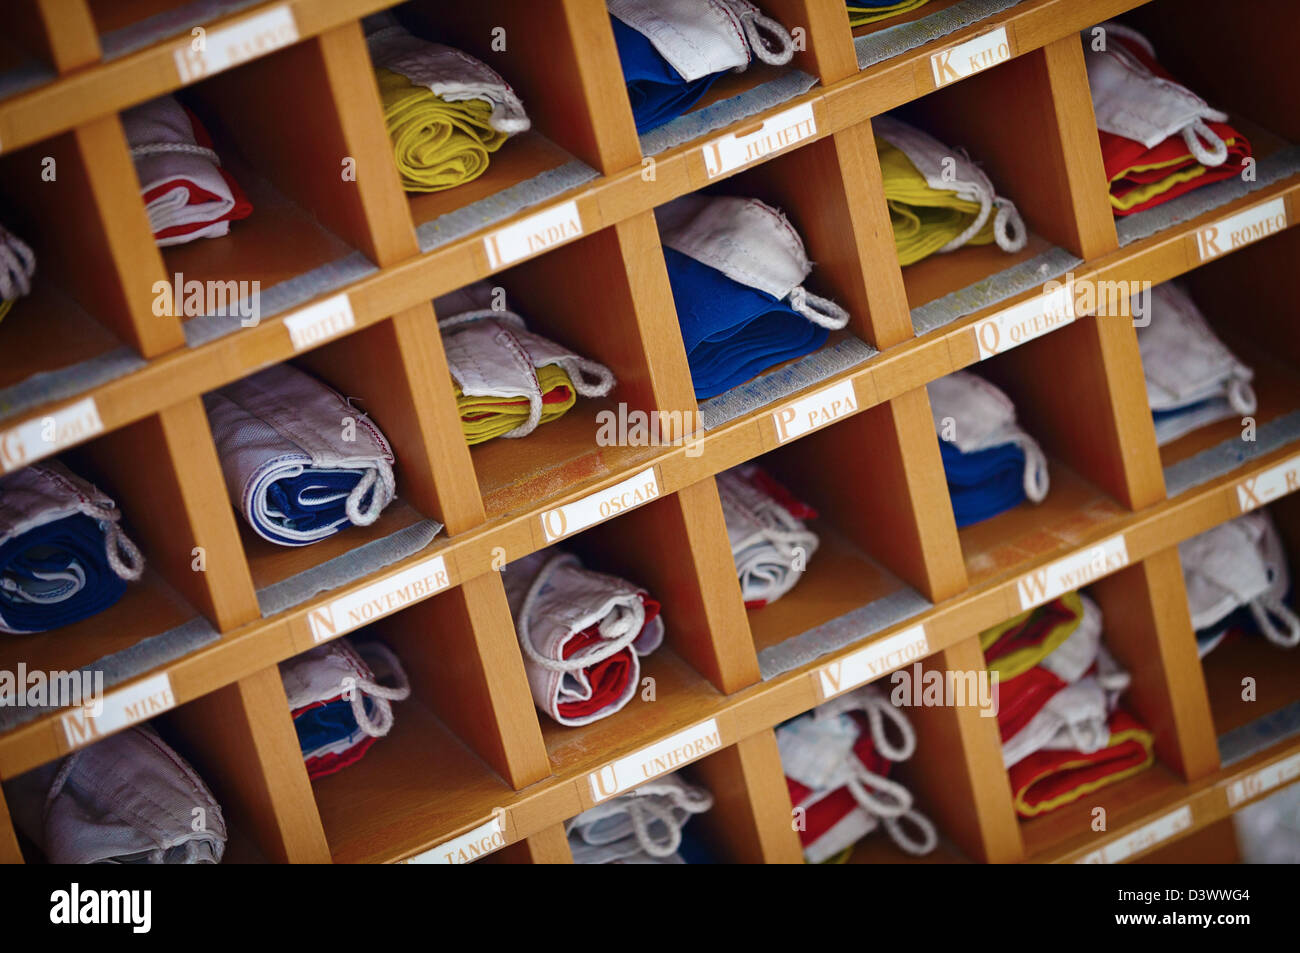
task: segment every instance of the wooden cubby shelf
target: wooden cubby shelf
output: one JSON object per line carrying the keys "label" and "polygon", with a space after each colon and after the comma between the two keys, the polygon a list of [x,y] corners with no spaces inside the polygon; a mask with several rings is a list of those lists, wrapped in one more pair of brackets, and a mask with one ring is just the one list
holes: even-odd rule
{"label": "wooden cubby shelf", "polygon": [[[878,830],[837,860],[852,863],[1060,863],[1233,857],[1231,814],[1293,778],[1300,760],[1300,654],[1242,635],[1199,660],[1177,545],[1248,510],[1260,485],[1296,572],[1300,562],[1300,315],[1290,281],[1300,258],[1299,83],[1284,65],[1300,21],[1290,0],[1263,0],[1249,19],[1216,0],[934,0],[909,13],[853,30],[842,0],[757,0],[798,39],[792,62],[723,76],[691,110],[684,135],[637,135],[604,0],[227,0],[17,0],[0,47],[0,221],[37,252],[33,289],[0,322],[0,476],[49,455],[109,493],[146,560],[145,574],[106,612],[51,633],[0,637],[0,670],[108,670],[107,705],[163,683],[171,701],[151,722],[209,783],[229,826],[226,863],[573,862],[565,823],[594,804],[611,767],[665,745],[687,745],[678,769],[715,800],[688,830],[718,863],[802,863],[775,728],[830,699],[828,679],[908,638],[923,670],[984,671],[979,633],[1022,612],[1026,582],[1072,566],[1105,615],[1105,643],[1133,677],[1124,702],[1153,732],[1151,768],[1033,820],[1017,819],[996,722],[968,706],[908,708],[918,750],[893,770],[939,833],[938,849],[916,858]],[[783,210],[814,265],[805,288],[844,307],[849,319],[814,356],[788,362],[720,399],[696,400],[658,228],[665,204],[694,193],[755,198]],[[385,434],[395,458],[396,496],[376,521],[298,548],[268,543],[231,504],[203,397],[282,362],[328,384]],[[1188,193],[1176,209],[1113,217],[1080,33],[1114,17],[1147,33],[1162,62],[1251,139],[1256,173]],[[639,690],[623,708],[586,726],[564,727],[536,708],[501,569],[552,545],[641,587],[663,606],[664,645],[641,660]],[[413,33],[480,58],[518,92],[532,125],[492,152],[485,174],[444,192],[406,193],[393,155],[363,20],[391,8]],[[1134,322],[1129,314],[1081,313],[1008,345],[981,332],[1068,278],[1078,287],[1139,289],[1178,280],[1231,351],[1253,369],[1258,408],[1157,446]],[[485,279],[531,330],[612,371],[614,386],[523,437],[467,446],[439,321],[466,310],[447,297]],[[872,122],[886,113],[918,127],[977,164],[1022,217],[1029,238],[1019,252],[975,245],[899,265]],[[1004,391],[1049,462],[1048,496],[958,530],[926,385],[970,368]],[[364,759],[312,781],[304,764],[278,666],[340,635],[381,642],[399,658],[412,688]],[[220,239],[158,248],[153,240],[122,117],[134,106],[170,93],[195,113],[255,210]],[[716,477],[752,460],[812,508],[819,545],[792,591],[763,608],[746,608],[735,573]],[[68,710],[48,709],[0,720],[0,782],[69,755]],[[158,309],[157,286],[178,276],[202,282],[256,282],[263,312],[251,323]],[[988,35],[1005,36],[1007,56],[956,81],[943,80],[931,57]],[[632,446],[598,439],[601,423],[630,413],[703,421]],[[639,498],[551,538],[555,514],[636,479]],[[1217,254],[1204,250],[1210,228],[1267,206],[1277,227]],[[0,796],[0,862],[41,861]],[[750,157],[717,170],[722,142],[755,142]],[[785,414],[796,405],[821,413],[816,424],[791,436]],[[303,337],[302,320],[329,312],[324,332]]]}

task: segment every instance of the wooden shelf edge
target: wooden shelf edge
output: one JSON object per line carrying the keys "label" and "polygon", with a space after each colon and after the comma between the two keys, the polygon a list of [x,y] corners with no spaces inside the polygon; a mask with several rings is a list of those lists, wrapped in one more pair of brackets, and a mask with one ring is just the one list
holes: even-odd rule
{"label": "wooden shelf edge", "polygon": [[[722,698],[710,717],[717,720],[721,748],[804,712],[822,701],[813,679],[820,668],[918,624],[925,625],[930,654],[941,651],[1018,612],[1017,582],[1025,574],[1063,558],[1088,552],[1099,539],[1124,535],[1131,565],[1238,514],[1236,484],[1300,452],[1298,440],[1176,498],[1106,523],[1078,545],[1050,553],[977,586],[867,640],[830,653],[798,669]],[[158,670],[169,673],[177,703],[183,704],[315,645],[306,617],[322,605],[372,584],[373,576],[265,622],[251,624],[228,634],[220,641]],[[572,805],[590,806],[590,795],[584,793],[587,776],[616,759],[667,737],[663,735],[627,741],[615,750],[604,750],[546,779],[509,795],[502,804],[518,837],[525,837],[573,814]],[[0,777],[7,778],[65,754],[57,711],[0,736]],[[431,847],[489,820],[471,807],[465,818],[441,832],[428,833]],[[386,570],[391,577],[434,554],[447,556],[456,550],[454,544],[445,543]],[[151,671],[127,684],[135,684],[157,673]]]}

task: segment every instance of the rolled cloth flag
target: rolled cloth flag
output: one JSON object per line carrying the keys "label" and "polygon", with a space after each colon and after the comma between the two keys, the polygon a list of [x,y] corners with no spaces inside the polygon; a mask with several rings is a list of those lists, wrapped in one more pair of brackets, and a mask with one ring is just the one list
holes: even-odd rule
{"label": "rolled cloth flag", "polygon": [[1250,143],[1227,122],[1227,114],[1210,107],[1206,101],[1176,81],[1157,61],[1153,46],[1140,32],[1113,21],[1102,24],[1105,49],[1097,49],[1091,33],[1083,33],[1085,59],[1113,213],[1120,216],[1146,210],[1195,188],[1241,174],[1243,161],[1252,155]]}
{"label": "rolled cloth flag", "polygon": [[929,854],[938,844],[937,832],[930,820],[914,808],[910,790],[888,776],[893,763],[909,759],[916,750],[916,735],[907,717],[874,685],[868,685],[831,700],[777,728],[776,737],[792,805],[803,813],[803,828],[799,833],[806,861],[819,864],[835,858],[881,825],[899,848],[913,855]]}
{"label": "rolled cloth flag", "polygon": [[583,569],[577,557],[551,547],[510,563],[504,571],[504,582],[532,695],[537,707],[561,725],[586,725],[619,711],[631,700],[639,684],[640,658],[653,652],[663,641],[664,628],[657,603],[647,592],[618,577]]}
{"label": "rolled cloth flag", "polygon": [[380,642],[362,642],[355,645],[344,637],[301,654],[280,664],[281,676],[309,777],[313,780],[334,773],[358,761],[377,739],[388,734],[394,721],[391,702],[409,698],[410,685],[397,657]]}
{"label": "rolled cloth flag", "polygon": [[[290,365],[276,365],[204,396],[204,405],[220,457],[229,497],[260,537],[281,545],[296,546],[312,544],[352,525],[371,525],[395,496],[392,447],[372,421],[357,412],[342,395]],[[345,421],[355,421],[345,436]]]}
{"label": "rolled cloth flag", "polygon": [[678,852],[682,845],[684,827],[693,816],[704,813],[712,808],[714,800],[709,790],[687,783],[678,773],[670,773],[594,806],[566,822],[565,826],[575,864],[632,863],[680,864],[684,862]]}
{"label": "rolled cloth flag", "polygon": [[757,200],[725,196],[688,195],[668,203],[656,212],[667,269],[697,399],[709,398],[742,383],[774,365],[812,352],[826,342],[829,329],[844,328],[850,315],[833,301],[817,296],[802,286],[813,270],[801,238],[782,212]]}
{"label": "rolled cloth flag", "polygon": [[253,207],[233,177],[221,167],[220,156],[214,151],[212,140],[198,118],[171,96],[163,96],[122,112],[121,121],[129,145],[155,241],[160,247],[181,244],[200,238],[214,238],[229,234],[229,222],[249,217]]}
{"label": "rolled cloth flag", "polygon": [[579,356],[560,345],[527,330],[523,317],[512,311],[492,307],[493,293],[487,282],[479,282],[434,301],[450,371],[453,379],[466,442],[473,445],[498,437],[517,438],[529,435],[540,425],[558,419],[574,406],[577,396],[598,397],[609,395],[615,384],[614,374],[604,365]]}
{"label": "rolled cloth flag", "polygon": [[44,461],[0,478],[0,632],[33,633],[53,630],[86,619],[115,604],[125,592],[127,583],[141,578],[144,558],[120,527],[120,513],[112,499],[56,461]]}
{"label": "rolled cloth flag", "polygon": [[1285,649],[1300,646],[1300,616],[1284,601],[1291,587],[1286,554],[1276,528],[1267,511],[1256,511],[1215,527],[1178,545],[1193,627],[1196,631],[1202,657],[1218,644],[1234,624],[1244,624],[1263,633],[1268,640]]}
{"label": "rolled cloth flag", "polygon": [[954,251],[968,244],[981,245],[995,242],[1000,249],[1011,254],[1025,248],[1028,233],[1013,202],[996,194],[992,183],[979,167],[959,151],[946,146],[920,130],[885,114],[871,119],[900,264],[906,266],[934,254]]}
{"label": "rolled cloth flag", "polygon": [[773,66],[790,62],[794,49],[793,39],[785,28],[746,0],[607,0],[614,35],[638,133],[645,133],[685,113],[700,100],[717,78],[728,71],[743,72],[754,57]]}
{"label": "rolled cloth flag", "polygon": [[847,7],[851,26],[856,27],[891,18],[924,6],[930,0],[847,0]]}
{"label": "rolled cloth flag", "polygon": [[1196,429],[1224,419],[1253,414],[1258,404],[1251,383],[1254,374],[1218,339],[1189,296],[1172,282],[1152,288],[1152,312],[1147,324],[1136,329],[1158,444],[1162,446]]}
{"label": "rolled cloth flag", "polygon": [[1004,680],[1014,679],[1040,663],[1077,632],[1086,619],[1086,629],[1100,633],[1100,611],[1091,600],[1085,602],[1078,592],[1069,592],[1041,606],[1023,612],[980,633],[980,641],[987,667]]}
{"label": "rolled cloth flag", "polygon": [[940,448],[957,527],[963,527],[988,519],[1020,504],[1027,499],[1038,504],[1046,497],[1050,485],[1046,457],[1035,440],[1017,426],[1014,406],[1004,393],[979,375],[959,370],[927,385],[935,425],[940,438]]}
{"label": "rolled cloth flag", "polygon": [[16,299],[31,293],[31,279],[34,274],[36,263],[35,256],[30,247],[10,231],[0,224],[0,320],[2,320],[12,307]]}
{"label": "rolled cloth flag", "polygon": [[1153,762],[1153,736],[1135,717],[1121,709],[1111,715],[1108,724],[1109,735],[1104,746],[1091,752],[1068,749],[1044,748],[1028,756],[1009,769],[1009,778],[1016,810],[1021,817],[1029,818],[1057,809],[1103,787],[1119,782],[1148,768]]}
{"label": "rolled cloth flag", "polygon": [[16,827],[41,849],[51,864],[175,864],[220,863],[228,835],[221,808],[198,773],[147,724],[129,728],[7,782],[5,792]]}
{"label": "rolled cloth flag", "polygon": [[806,527],[803,520],[816,518],[816,511],[793,497],[788,490],[755,464],[747,462],[717,475],[717,484],[730,543],[746,608],[760,608],[780,598],[795,586],[819,545],[818,537]]}
{"label": "rolled cloth flag", "polygon": [[464,52],[424,40],[406,31],[390,14],[380,14],[366,19],[367,42],[379,85],[385,122],[404,189],[413,192],[432,192],[452,188],[478,178],[488,168],[490,155],[498,150],[510,136],[530,129],[530,121],[516,92],[491,68]]}

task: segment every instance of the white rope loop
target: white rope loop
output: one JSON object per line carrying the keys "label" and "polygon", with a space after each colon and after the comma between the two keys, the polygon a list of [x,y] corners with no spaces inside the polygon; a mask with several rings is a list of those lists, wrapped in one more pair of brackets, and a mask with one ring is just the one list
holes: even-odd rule
{"label": "white rope loop", "polygon": [[1242,378],[1233,376],[1228,385],[1227,396],[1230,405],[1235,412],[1242,415],[1254,414],[1257,408],[1257,397],[1249,381]]}
{"label": "white rope loop", "polygon": [[208,160],[217,166],[221,165],[220,157],[214,150],[193,143],[175,142],[154,142],[137,144],[131,147],[130,153],[133,158],[137,158],[166,153],[174,153],[198,156]]}
{"label": "white rope loop", "polygon": [[[908,719],[883,694],[872,692],[865,696],[866,703],[864,710],[868,720],[874,746],[877,752],[892,762],[908,760],[915,752],[917,743],[916,734]],[[896,746],[885,731],[886,719],[893,723],[899,735],[899,742]]]}
{"label": "white rope loop", "polygon": [[[1280,647],[1293,648],[1300,644],[1300,617],[1288,606],[1280,600],[1266,595],[1250,602],[1249,607],[1252,615],[1267,639]],[[1274,622],[1274,617],[1280,622],[1280,626]]]}
{"label": "white rope loop", "polygon": [[994,220],[994,232],[995,242],[1002,251],[1012,253],[1022,250],[1027,242],[1027,231],[1022,218],[1015,205],[1008,199],[995,195],[992,204],[997,210]]}
{"label": "white rope loop", "polygon": [[751,51],[756,58],[769,65],[784,65],[792,60],[794,49],[793,38],[781,23],[763,14],[752,4],[735,0],[723,0],[732,13],[741,21]]}
{"label": "white rope loop", "polygon": [[552,659],[542,655],[531,642],[531,623],[535,605],[549,578],[559,566],[574,559],[570,554],[561,552],[551,557],[543,566],[531,584],[520,611],[517,625],[519,642],[525,654],[531,661],[547,670],[566,673],[580,671],[616,655],[631,646],[645,625],[645,609],[639,598],[634,604],[616,606],[613,612],[600,621],[599,628],[603,640],[602,644],[580,652],[567,659]]}
{"label": "white rope loop", "polygon": [[[882,819],[898,817],[910,809],[913,803],[911,793],[900,784],[872,772],[858,762],[854,766],[854,776],[848,780],[847,785],[857,802],[870,813]],[[880,795],[885,795],[887,799],[882,800]]]}
{"label": "white rope loop", "polygon": [[8,301],[29,294],[31,289],[31,279],[35,271],[36,261],[33,251],[28,245],[11,232],[0,225],[0,300]]}
{"label": "white rope loop", "polygon": [[[361,677],[356,678],[356,687],[350,699],[352,711],[358,727],[369,737],[383,737],[390,731],[394,722],[391,702],[405,700],[411,693],[410,684],[406,674],[395,654],[382,643],[365,643],[364,649],[367,653],[381,658],[392,674],[397,685],[385,686],[373,680]],[[373,701],[373,720],[365,705],[366,695]]]}
{"label": "white rope loop", "polygon": [[842,329],[847,325],[850,316],[846,309],[831,300],[808,291],[802,286],[796,286],[789,295],[789,304],[792,309],[816,325],[832,330]]}
{"label": "white rope loop", "polygon": [[565,361],[562,365],[568,374],[576,392],[582,397],[604,397],[610,393],[615,384],[615,377],[609,368],[595,361],[585,358],[576,356]]}
{"label": "white rope loop", "polygon": [[[897,817],[881,818],[887,832],[896,845],[906,852],[915,856],[922,856],[934,850],[938,843],[938,835],[935,826],[926,816],[915,810],[910,810]],[[911,823],[920,833],[920,839],[913,839],[907,832],[903,824],[903,819]]]}
{"label": "white rope loop", "polygon": [[1227,146],[1224,140],[1208,127],[1203,118],[1199,117],[1182,129],[1182,137],[1194,157],[1202,166],[1215,167],[1224,163],[1228,155]]}
{"label": "white rope loop", "polygon": [[[655,797],[629,798],[626,805],[635,837],[642,850],[651,857],[664,858],[675,853],[680,846],[682,838],[682,831],[671,808],[658,803]],[[656,820],[661,822],[665,830],[666,838],[658,841],[651,835],[650,824]]]}

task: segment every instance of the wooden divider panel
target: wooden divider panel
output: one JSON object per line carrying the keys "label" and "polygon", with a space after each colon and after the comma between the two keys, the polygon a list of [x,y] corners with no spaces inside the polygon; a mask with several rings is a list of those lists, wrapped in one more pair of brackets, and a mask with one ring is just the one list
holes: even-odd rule
{"label": "wooden divider panel", "polygon": [[483,858],[481,863],[490,864],[573,864],[573,858],[563,824],[558,822],[537,833],[529,836]]}
{"label": "wooden divider panel", "polygon": [[[200,105],[205,120],[213,121],[218,153],[228,145],[237,148],[250,168],[377,264],[391,264],[416,253],[415,240],[384,127],[378,93],[360,26],[354,23],[213,76],[184,94]],[[232,224],[232,241],[249,236],[249,229]]]}
{"label": "wooden divider panel", "polygon": [[1069,36],[934,92],[916,102],[904,113],[918,117],[926,129],[947,146],[966,150],[992,180],[999,194],[1012,199],[1030,231],[1084,258],[1097,257],[1117,248],[1081,46],[1075,37]]}
{"label": "wooden divider panel", "polygon": [[590,529],[565,544],[580,553],[587,567],[613,573],[645,587],[661,604],[665,625],[665,641],[720,691],[730,694],[758,680],[757,660],[744,611],[716,486],[709,478]]}
{"label": "wooden divider panel", "polygon": [[1176,549],[1168,549],[1093,584],[1088,591],[1102,609],[1104,642],[1133,678],[1125,700],[1154,733],[1157,757],[1188,781],[1195,781],[1220,767],[1215,733],[1191,627],[1183,576]]}
{"label": "wooden divider panel", "polygon": [[[917,735],[917,754],[899,766],[899,776],[913,792],[919,809],[935,822],[941,834],[957,844],[966,854],[983,862],[996,863],[1016,862],[1023,857],[1023,849],[1003,760],[997,720],[968,699],[965,705],[915,706],[904,709]],[[919,662],[922,672],[954,673],[961,674],[984,671],[984,659],[977,638],[973,637]],[[887,681],[880,686],[889,695],[891,687]]]}
{"label": "wooden divider panel", "polygon": [[359,411],[375,419],[394,448],[399,495],[421,512],[443,521],[449,533],[461,532],[483,521],[483,507],[476,488],[468,449],[460,435],[460,421],[432,309],[427,303],[305,354],[300,363],[307,369],[352,400]]}
{"label": "wooden divider panel", "polygon": [[165,719],[175,730],[177,745],[212,790],[224,813],[229,829],[248,829],[267,858],[278,863],[329,863],[329,851],[312,796],[310,785],[278,668],[271,667],[173,710]]}
{"label": "wooden divider panel", "polygon": [[25,862],[16,836],[3,791],[0,789],[0,864],[20,864]]}
{"label": "wooden divider panel", "polygon": [[139,185],[119,120],[110,115],[5,157],[0,164],[0,187],[6,203],[18,211],[19,221],[5,223],[32,246],[38,258],[34,286],[52,281],[120,339],[148,358],[183,344],[180,324],[173,316],[155,313],[156,287],[164,272],[139,197]]}
{"label": "wooden divider panel", "polygon": [[64,74],[93,63],[100,58],[100,47],[91,16],[85,0],[18,0],[20,8],[12,22],[15,28],[22,31],[26,41],[41,49],[59,73]]}
{"label": "wooden divider panel", "polygon": [[99,475],[119,506],[130,535],[144,551],[148,565],[152,566],[223,632],[261,617],[220,465],[200,398],[193,398],[152,417],[99,438],[74,455],[87,461],[87,475]]}
{"label": "wooden divider panel", "polygon": [[817,77],[824,86],[856,75],[858,68],[846,9],[843,4],[822,2],[818,0],[763,0],[758,5],[764,13],[781,23],[790,31],[795,42],[796,51],[793,61],[794,66]]}
{"label": "wooden divider panel", "polygon": [[761,863],[799,864],[803,859],[775,737],[770,729],[750,736],[692,765],[687,772],[706,787],[714,796],[713,808],[692,821],[723,862],[752,864]]}
{"label": "wooden divider panel", "polygon": [[804,286],[814,293],[831,298],[850,312],[849,331],[882,349],[913,336],[900,269],[892,252],[892,233],[887,208],[880,199],[880,169],[868,121],[803,146],[724,180],[716,190],[729,195],[757,198],[783,211],[803,240],[814,269]]}
{"label": "wooden divider panel", "polygon": [[394,649],[411,679],[415,698],[421,702],[517,790],[549,774],[549,767],[502,583],[495,572],[466,581],[462,585],[417,604],[376,625],[373,630]]}
{"label": "wooden divider panel", "polygon": [[768,456],[775,473],[818,508],[823,517],[884,566],[933,601],[941,601],[965,589],[967,582],[951,506],[943,504],[947,493],[933,420],[925,390],[918,389],[841,421]]}

